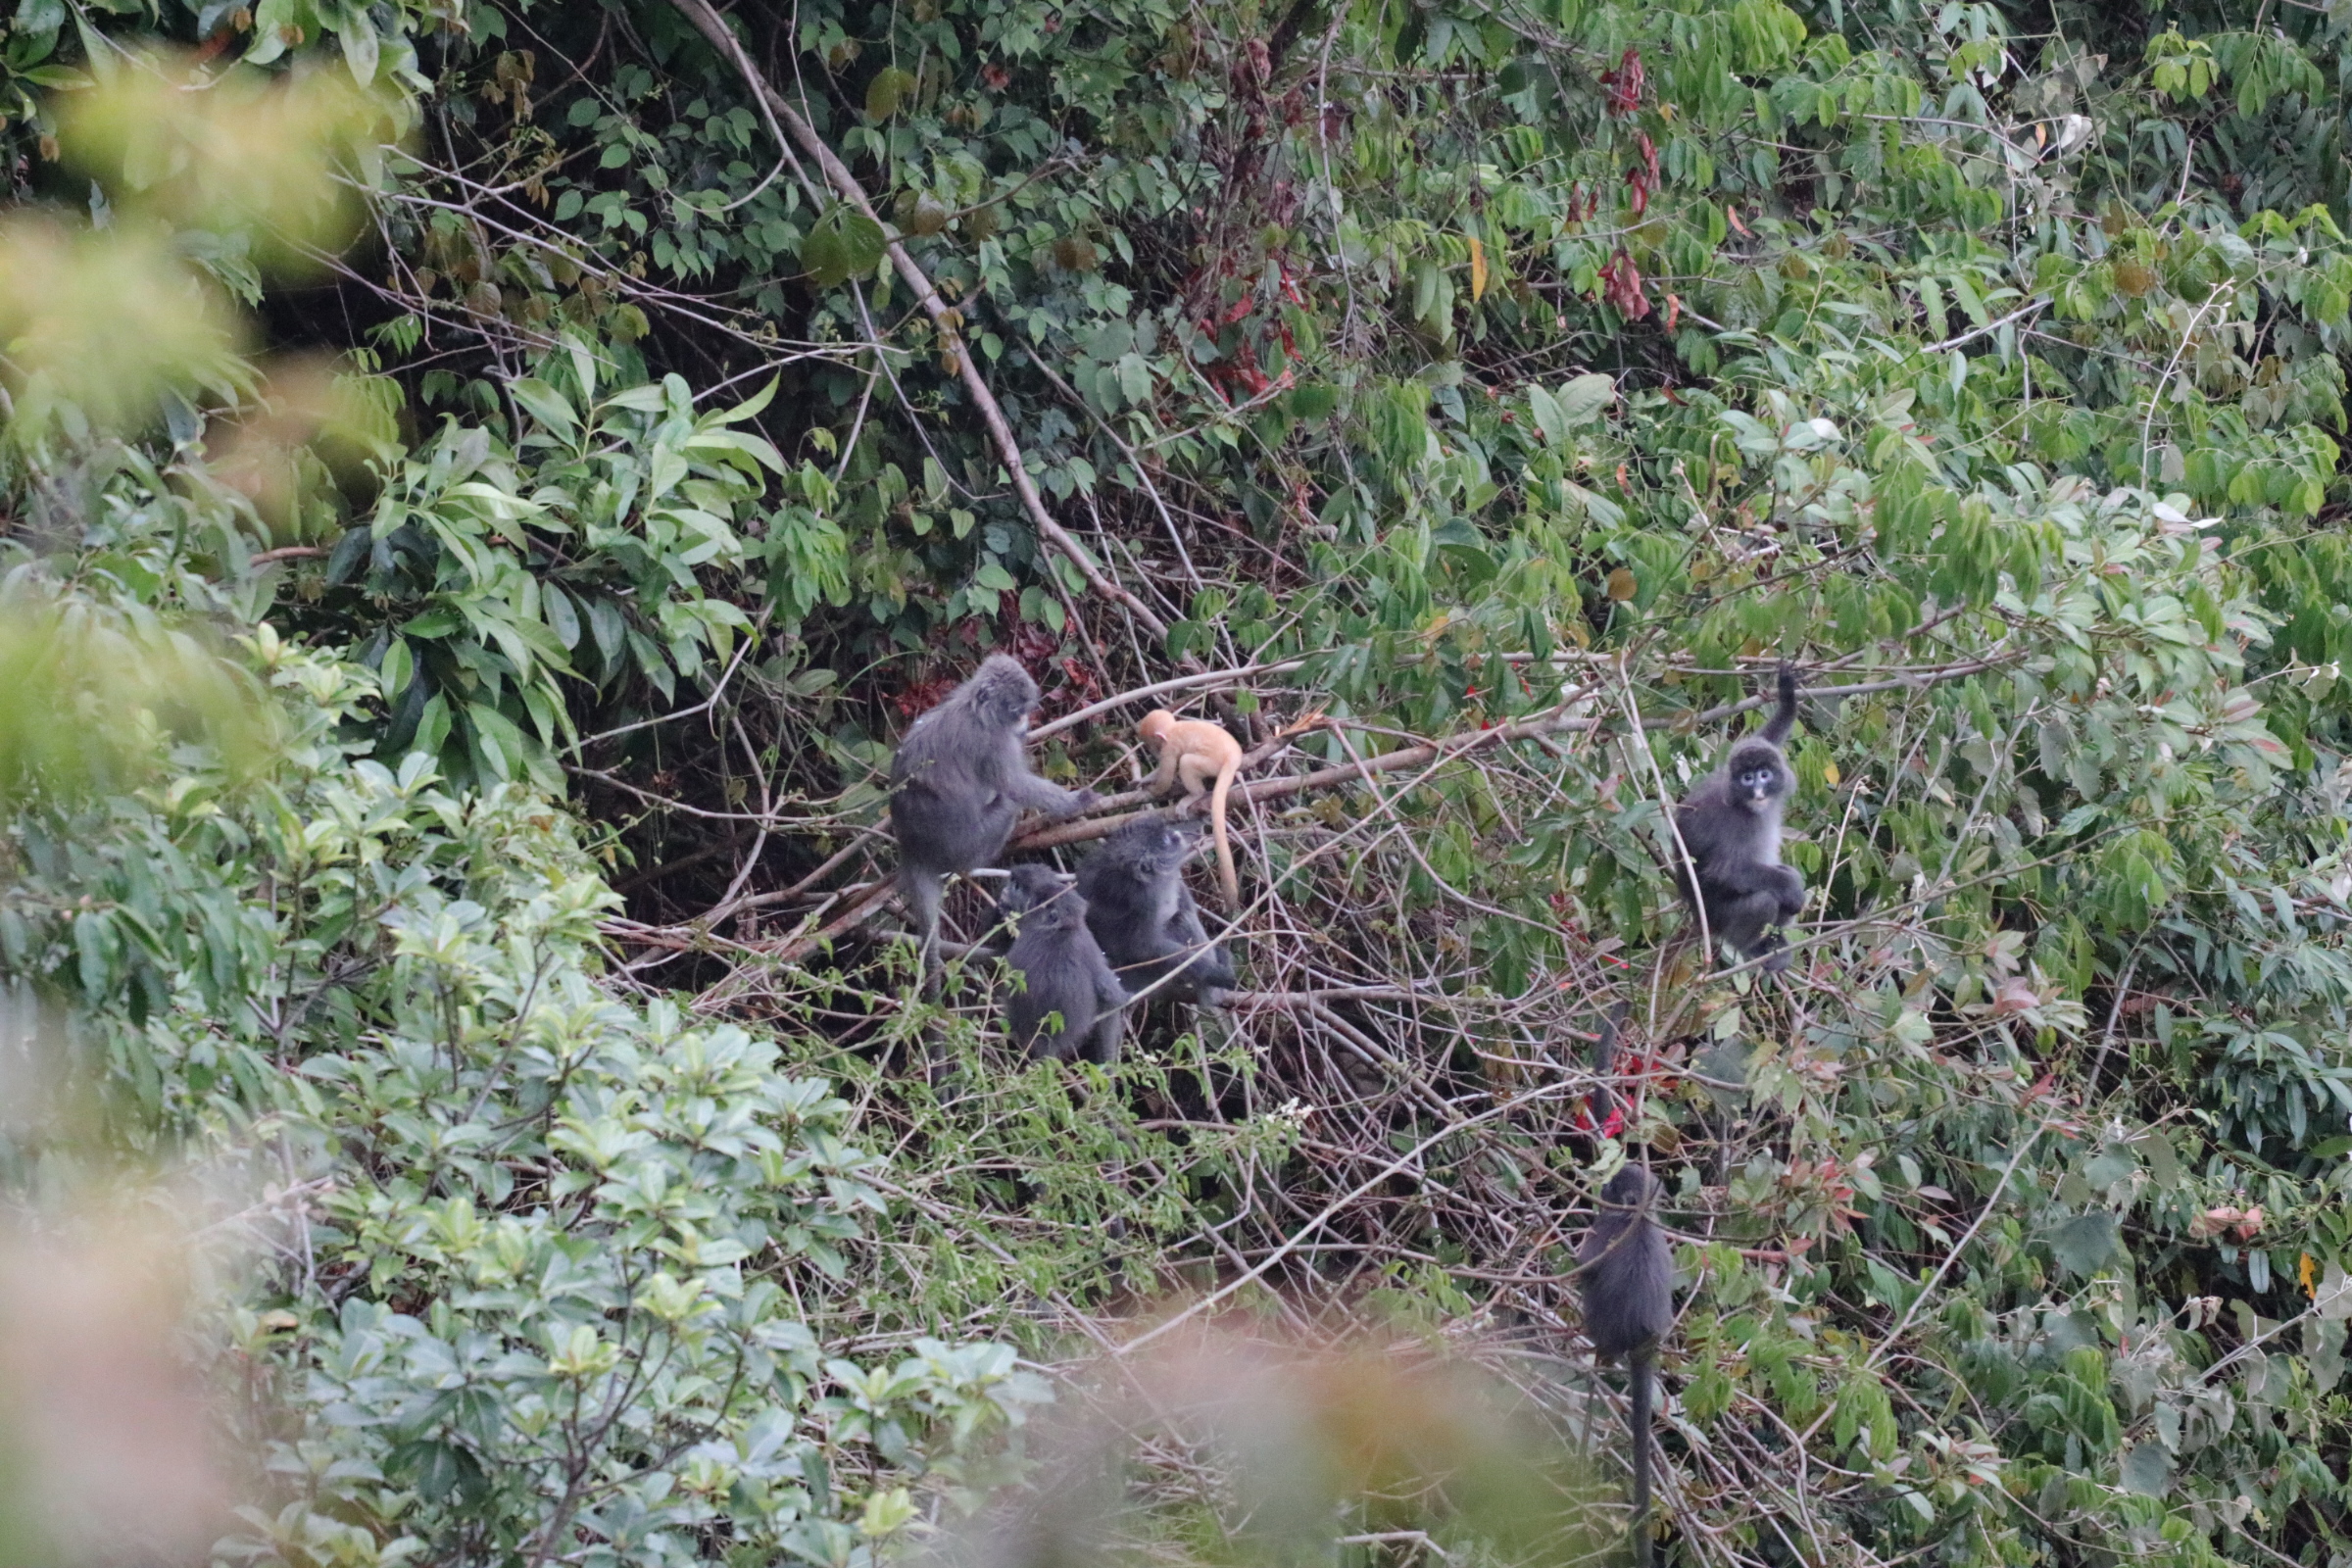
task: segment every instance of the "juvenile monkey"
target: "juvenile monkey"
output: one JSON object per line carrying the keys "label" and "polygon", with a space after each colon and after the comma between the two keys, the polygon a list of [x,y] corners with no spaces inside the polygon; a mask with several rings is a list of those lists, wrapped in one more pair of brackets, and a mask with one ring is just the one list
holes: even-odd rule
{"label": "juvenile monkey", "polygon": [[1652,1216],[1659,1186],[1645,1169],[1628,1163],[1603,1187],[1598,1212],[1579,1254],[1586,1333],[1601,1360],[1624,1358],[1628,1365],[1629,1420],[1633,1484],[1633,1539],[1637,1568],[1650,1567],[1651,1445],[1657,1347],[1672,1327],[1672,1262],[1668,1240]]}
{"label": "juvenile monkey", "polygon": [[1022,747],[1028,720],[1041,696],[1035,682],[1017,662],[1004,655],[989,655],[975,674],[912,723],[893,759],[889,822],[900,849],[899,885],[917,928],[926,973],[932,968],[944,878],[996,861],[1024,808],[1062,818],[1083,811],[1095,802],[1091,790],[1069,791],[1031,774]]}
{"label": "juvenile monkey", "polygon": [[1675,867],[1684,898],[1703,916],[1708,932],[1746,958],[1762,958],[1766,971],[1787,970],[1789,960],[1785,939],[1776,927],[1802,911],[1805,886],[1796,871],[1781,862],[1780,846],[1785,800],[1797,782],[1781,749],[1796,719],[1798,687],[1793,667],[1784,662],[1778,672],[1779,701],[1775,714],[1763,729],[1735,743],[1722,765],[1695,786],[1676,811],[1676,827],[1690,860]]}
{"label": "juvenile monkey", "polygon": [[1159,766],[1146,788],[1154,794],[1163,792],[1180,779],[1188,800],[1198,800],[1213,777],[1210,812],[1218,858],[1220,886],[1229,906],[1239,906],[1238,880],[1228,839],[1227,808],[1229,790],[1245,755],[1238,740],[1212,720],[1183,720],[1164,709],[1150,711],[1137,727],[1141,738],[1159,747]]}
{"label": "juvenile monkey", "polygon": [[[1087,925],[1087,903],[1059,874],[1039,866],[1016,869],[1016,878],[1034,872],[1026,881],[1015,881],[1034,902],[1018,915],[1019,933],[1005,961],[1024,976],[1025,985],[1010,998],[1007,1010],[1010,1035],[1032,1055],[1063,1059],[1079,1056],[1109,1066],[1118,1061],[1127,993],[1111,970]],[[1058,1013],[1059,1029],[1047,1031],[1046,1020]]]}

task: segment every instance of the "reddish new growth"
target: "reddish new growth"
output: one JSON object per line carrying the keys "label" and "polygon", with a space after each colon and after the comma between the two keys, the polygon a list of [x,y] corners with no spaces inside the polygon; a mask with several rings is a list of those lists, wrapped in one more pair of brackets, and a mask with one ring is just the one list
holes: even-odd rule
{"label": "reddish new growth", "polygon": [[910,682],[906,688],[889,699],[903,720],[909,721],[935,707],[956,688],[957,680],[944,675],[920,681]]}
{"label": "reddish new growth", "polygon": [[1632,319],[1641,319],[1650,313],[1651,307],[1643,291],[1642,276],[1628,253],[1621,246],[1600,274],[1601,298]]}
{"label": "reddish new growth", "polygon": [[1645,212],[1649,195],[1658,188],[1661,182],[1659,156],[1656,147],[1646,133],[1637,133],[1637,146],[1642,157],[1642,164],[1627,173],[1626,182],[1630,192],[1630,204],[1633,216],[1639,218]]}
{"label": "reddish new growth", "polygon": [[1611,112],[1620,115],[1629,115],[1639,107],[1645,90],[1645,74],[1639,50],[1630,47],[1625,50],[1617,67],[1600,74],[1598,80],[1608,91],[1608,104]]}

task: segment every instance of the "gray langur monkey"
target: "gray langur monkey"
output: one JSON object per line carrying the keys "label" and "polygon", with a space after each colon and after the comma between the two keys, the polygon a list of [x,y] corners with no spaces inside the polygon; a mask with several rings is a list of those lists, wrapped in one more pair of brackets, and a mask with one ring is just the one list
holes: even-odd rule
{"label": "gray langur monkey", "polygon": [[1143,818],[1122,826],[1092,851],[1077,870],[1077,891],[1087,901],[1090,926],[1103,953],[1128,989],[1216,1006],[1238,979],[1226,947],[1208,940],[1197,904],[1181,879],[1181,867],[1203,844],[1199,825],[1183,826],[1163,818]]}
{"label": "gray langur monkey", "polygon": [[1804,905],[1802,877],[1781,861],[1782,819],[1787,799],[1796,782],[1782,748],[1797,716],[1797,682],[1794,667],[1784,662],[1778,671],[1779,707],[1763,730],[1735,742],[1721,766],[1694,787],[1676,811],[1675,824],[1689,860],[1675,866],[1682,893],[1713,937],[1748,959],[1761,958],[1767,972],[1785,971],[1790,964],[1786,940],[1776,927],[1799,914]]}
{"label": "gray langur monkey", "polygon": [[994,898],[994,908],[987,927],[970,951],[975,956],[1005,958],[1018,933],[1019,917],[1073,884],[1070,876],[1044,864],[1032,863],[1013,867],[1006,874],[1004,886]]}
{"label": "gray langur monkey", "polygon": [[[1088,928],[1086,901],[1059,875],[1045,868],[1024,866],[1014,873],[1043,873],[1014,884],[1036,901],[1018,916],[1019,930],[1005,962],[1025,979],[1007,1006],[1009,1033],[1032,1056],[1066,1060],[1076,1056],[1109,1066],[1118,1062],[1127,994]],[[1059,1027],[1048,1030],[1049,1015],[1059,1014]]]}
{"label": "gray langur monkey", "polygon": [[1001,856],[1024,808],[1058,818],[1078,814],[1096,803],[1092,790],[1070,791],[1031,774],[1022,747],[1028,718],[1039,703],[1039,686],[1017,662],[1002,654],[988,656],[977,672],[910,725],[892,761],[889,823],[900,850],[899,886],[915,924],[926,973],[932,970],[944,878],[992,863]]}
{"label": "gray langur monkey", "polygon": [[1623,1358],[1628,1365],[1629,1424],[1633,1485],[1633,1539],[1637,1568],[1649,1568],[1652,1558],[1650,1524],[1652,1473],[1651,1447],[1657,1348],[1673,1326],[1672,1262],[1668,1240],[1652,1215],[1660,1188],[1646,1169],[1631,1164],[1622,1167],[1603,1188],[1598,1212],[1579,1253],[1586,1334],[1601,1360]]}

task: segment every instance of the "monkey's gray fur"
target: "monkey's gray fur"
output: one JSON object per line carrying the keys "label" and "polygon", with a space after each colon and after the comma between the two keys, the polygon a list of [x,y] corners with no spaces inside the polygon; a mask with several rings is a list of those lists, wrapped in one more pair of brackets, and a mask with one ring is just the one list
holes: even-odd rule
{"label": "monkey's gray fur", "polygon": [[1088,903],[1090,926],[1103,953],[1129,989],[1216,1006],[1238,979],[1225,946],[1209,942],[1195,901],[1181,879],[1181,867],[1202,845],[1200,825],[1182,826],[1163,818],[1143,818],[1114,831],[1080,863],[1076,887]]}
{"label": "monkey's gray fur", "polygon": [[1072,885],[1072,877],[1045,864],[1031,863],[1010,868],[1003,890],[996,896],[991,923],[971,951],[979,957],[1006,957],[1017,935],[1020,916]]}
{"label": "monkey's gray fur", "polygon": [[1657,1347],[1673,1326],[1672,1262],[1668,1240],[1652,1216],[1659,1186],[1644,1168],[1628,1164],[1603,1187],[1598,1213],[1579,1254],[1586,1333],[1601,1359],[1625,1358],[1628,1370],[1633,1484],[1633,1538],[1638,1568],[1650,1568],[1651,1434]]}
{"label": "monkey's gray fur", "polygon": [[[1058,874],[1043,867],[1018,867],[1015,883],[1038,901],[1018,916],[1019,930],[1006,962],[1022,974],[1026,983],[1008,1001],[1008,1024],[1012,1038],[1032,1055],[1067,1060],[1076,1055],[1109,1066],[1118,1060],[1127,994],[1087,927],[1088,905]],[[1045,1026],[1049,1015],[1058,1013],[1060,1028],[1049,1032]],[[1023,872],[1041,872],[1041,878],[1018,879]]]}
{"label": "monkey's gray fur", "polygon": [[1787,970],[1790,959],[1778,926],[1801,912],[1805,890],[1800,876],[1779,858],[1783,811],[1796,781],[1782,748],[1796,718],[1798,689],[1794,668],[1784,662],[1778,672],[1779,704],[1773,718],[1762,730],[1734,744],[1721,766],[1696,786],[1676,810],[1676,825],[1690,861],[1675,866],[1684,897],[1703,917],[1708,932],[1746,958],[1762,958],[1766,971]]}
{"label": "monkey's gray fur", "polygon": [[899,884],[917,930],[927,972],[932,965],[944,878],[995,862],[1024,808],[1062,818],[1087,809],[1096,799],[1090,790],[1069,791],[1031,774],[1022,747],[1029,714],[1039,703],[1039,687],[1014,659],[991,654],[976,673],[911,725],[893,759],[889,824],[900,849]]}

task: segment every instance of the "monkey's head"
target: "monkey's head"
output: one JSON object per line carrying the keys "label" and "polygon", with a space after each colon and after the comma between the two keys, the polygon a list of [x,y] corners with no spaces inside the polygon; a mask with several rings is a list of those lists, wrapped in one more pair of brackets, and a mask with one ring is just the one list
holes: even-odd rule
{"label": "monkey's head", "polygon": [[1068,882],[1058,879],[1041,894],[1034,905],[1020,913],[1021,930],[1065,930],[1084,929],[1089,908],[1086,901]]}
{"label": "monkey's head", "polygon": [[1603,1187],[1600,1199],[1602,1204],[1610,1208],[1630,1210],[1645,1210],[1656,1196],[1657,1183],[1648,1171],[1640,1165],[1629,1163],[1618,1170]]}
{"label": "monkey's head", "polygon": [[1751,739],[1737,746],[1731,754],[1726,769],[1734,803],[1755,811],[1762,811],[1786,794],[1792,781],[1781,751],[1768,742]]}
{"label": "monkey's head", "polygon": [[1027,717],[1038,706],[1041,692],[1035,681],[1015,660],[1003,654],[989,655],[968,684],[974,709],[990,727],[1025,731]]}
{"label": "monkey's head", "polygon": [[1120,832],[1122,851],[1138,868],[1153,872],[1169,872],[1180,868],[1200,848],[1203,841],[1204,825],[1197,821],[1181,822],[1164,818],[1148,818],[1129,825]]}
{"label": "monkey's head", "polygon": [[1073,884],[1073,878],[1047,865],[1030,863],[1013,867],[1007,874],[1007,886],[999,900],[1000,906],[1008,911],[1024,911],[1042,906]]}
{"label": "monkey's head", "polygon": [[1156,743],[1168,734],[1178,721],[1175,715],[1167,710],[1159,709],[1149,712],[1138,725],[1139,736],[1146,742]]}

